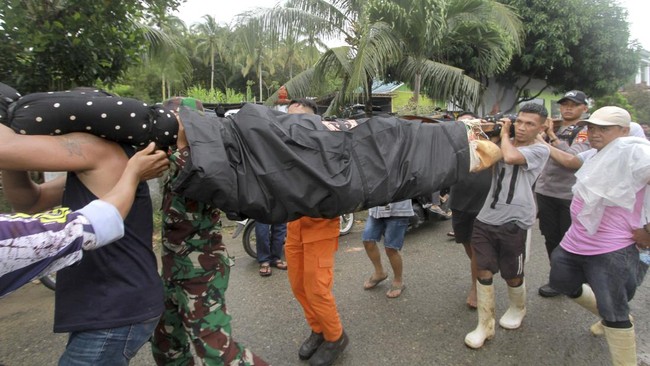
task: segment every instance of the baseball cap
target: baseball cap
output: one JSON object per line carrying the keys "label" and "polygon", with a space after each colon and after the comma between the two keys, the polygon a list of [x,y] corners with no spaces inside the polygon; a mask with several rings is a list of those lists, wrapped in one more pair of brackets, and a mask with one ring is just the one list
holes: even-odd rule
{"label": "baseball cap", "polygon": [[600,108],[590,115],[591,116],[587,119],[579,121],[582,123],[591,123],[596,125],[605,126],[615,126],[628,127],[630,126],[631,118],[630,114],[624,109],[619,107],[613,106],[607,106]]}
{"label": "baseball cap", "polygon": [[587,97],[585,93],[579,90],[573,90],[566,92],[563,97],[559,100],[558,99],[557,103],[560,104],[567,100],[570,100],[574,102],[579,104],[583,104],[587,105]]}

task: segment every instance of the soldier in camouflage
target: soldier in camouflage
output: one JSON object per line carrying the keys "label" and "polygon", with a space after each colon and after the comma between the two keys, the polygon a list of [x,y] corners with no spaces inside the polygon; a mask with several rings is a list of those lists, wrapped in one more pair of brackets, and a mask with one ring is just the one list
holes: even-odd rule
{"label": "soldier in camouflage", "polygon": [[[165,295],[165,310],[153,335],[152,350],[157,365],[267,365],[267,363],[231,338],[231,318],[226,309],[225,298],[231,267],[234,263],[228,254],[222,239],[221,231],[220,212],[218,208],[179,196],[171,191],[171,184],[191,156],[181,129],[177,149],[170,156],[171,166],[169,176],[165,183],[163,196],[162,263],[162,273]],[[190,98],[173,98],[165,103],[170,109],[175,110],[181,105],[203,110],[200,102]]]}

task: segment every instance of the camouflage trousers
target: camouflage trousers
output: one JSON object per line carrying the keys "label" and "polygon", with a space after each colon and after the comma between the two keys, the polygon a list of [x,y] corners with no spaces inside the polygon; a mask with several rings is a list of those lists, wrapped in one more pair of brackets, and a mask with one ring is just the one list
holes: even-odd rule
{"label": "camouflage trousers", "polygon": [[154,333],[152,345],[152,352],[157,365],[231,365],[248,366],[268,364],[248,349],[240,345],[231,338],[231,316],[227,313],[224,296],[228,286],[230,267],[223,262],[218,270],[206,272],[202,275],[180,280],[164,280],[165,302],[165,310]]}

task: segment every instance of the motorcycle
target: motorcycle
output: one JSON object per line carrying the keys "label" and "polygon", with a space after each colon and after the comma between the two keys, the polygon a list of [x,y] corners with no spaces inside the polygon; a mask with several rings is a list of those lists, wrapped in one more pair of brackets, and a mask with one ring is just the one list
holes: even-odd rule
{"label": "motorcycle", "polygon": [[56,272],[54,272],[40,278],[39,279],[40,282],[47,288],[51,290],[55,290],[56,286]]}
{"label": "motorcycle", "polygon": [[[236,238],[242,233],[242,243],[246,253],[253,258],[257,258],[256,248],[255,225],[256,220],[252,219],[244,219],[246,220],[236,221],[237,226],[233,233],[232,238]],[[342,236],[349,234],[354,226],[354,213],[349,213],[340,216],[340,228],[339,235]]]}
{"label": "motorcycle", "polygon": [[414,215],[410,217],[407,231],[413,230],[421,225],[425,222],[431,220],[447,220],[451,218],[451,215],[448,206],[448,200],[444,199],[440,199],[439,209],[433,210],[431,208],[432,206],[430,200],[426,197],[419,197],[411,199]]}

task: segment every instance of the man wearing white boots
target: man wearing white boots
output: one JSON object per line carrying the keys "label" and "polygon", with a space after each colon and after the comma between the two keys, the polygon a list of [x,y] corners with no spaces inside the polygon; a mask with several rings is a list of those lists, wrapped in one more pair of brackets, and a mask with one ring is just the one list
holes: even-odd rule
{"label": "man wearing white boots", "polygon": [[550,285],[559,292],[567,295],[580,305],[601,318],[603,323],[591,326],[592,334],[604,332],[614,365],[637,365],[635,333],[629,312],[628,302],[632,299],[648,266],[640,262],[638,249],[648,249],[650,225],[646,223],[650,210],[650,191],[646,188],[650,181],[650,142],[642,138],[628,136],[631,117],[627,111],[619,107],[607,106],[596,111],[585,121],[588,125],[588,136],[592,149],[573,156],[552,148],[552,158],[567,167],[580,168],[576,174],[577,181],[573,188],[574,196],[571,205],[572,224],[559,245],[551,255]]}
{"label": "man wearing white boots", "polygon": [[536,141],[537,135],[543,131],[548,113],[543,106],[531,102],[521,107],[514,124],[514,136],[510,136],[511,121],[503,118],[499,123],[503,125],[500,134],[503,159],[494,166],[491,188],[487,198],[474,224],[471,245],[476,259],[478,271],[477,291],[478,325],[476,329],[465,336],[465,344],[472,348],[481,348],[485,341],[493,338],[495,334],[495,294],[493,282],[493,275],[499,272],[508,285],[509,308],[499,321],[500,326],[506,329],[519,329],[526,312],[526,291],[524,277],[525,244],[527,231],[535,221],[536,208],[532,186],[544,167],[550,155],[549,148],[543,143]]}

